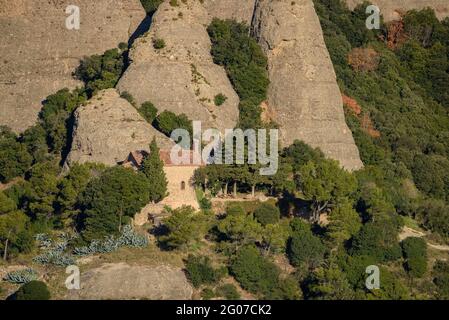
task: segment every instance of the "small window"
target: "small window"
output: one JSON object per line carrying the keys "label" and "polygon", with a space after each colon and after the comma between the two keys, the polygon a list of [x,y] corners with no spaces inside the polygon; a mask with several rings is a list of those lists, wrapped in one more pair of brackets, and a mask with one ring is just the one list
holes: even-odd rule
{"label": "small window", "polygon": [[181,184],[181,190],[185,190],[186,189],[186,185],[185,181],[182,181]]}

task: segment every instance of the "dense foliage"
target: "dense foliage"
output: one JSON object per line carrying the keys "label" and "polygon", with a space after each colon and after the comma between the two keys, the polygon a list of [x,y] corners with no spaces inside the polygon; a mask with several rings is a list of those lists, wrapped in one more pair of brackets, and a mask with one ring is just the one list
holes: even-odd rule
{"label": "dense foliage", "polygon": [[214,19],[207,29],[212,42],[212,54],[215,63],[224,66],[237,94],[240,98],[240,119],[238,127],[243,128],[256,128],[261,126],[261,110],[260,105],[262,101],[266,100],[267,89],[269,82],[267,72],[267,59],[262,50],[255,40],[249,36],[249,29],[246,25],[230,20],[225,20]]}
{"label": "dense foliage", "polygon": [[20,287],[18,291],[14,294],[13,299],[16,300],[50,300],[51,296],[50,292],[47,286],[44,282],[40,281],[32,281],[27,283]]}

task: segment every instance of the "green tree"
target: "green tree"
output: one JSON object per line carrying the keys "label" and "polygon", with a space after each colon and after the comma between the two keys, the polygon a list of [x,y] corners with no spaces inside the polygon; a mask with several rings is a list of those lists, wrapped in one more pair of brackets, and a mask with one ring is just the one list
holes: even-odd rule
{"label": "green tree", "polygon": [[193,130],[192,121],[184,114],[177,115],[170,111],[165,110],[157,116],[153,124],[158,130],[170,138],[172,132],[176,129],[184,129],[188,131],[192,138]]}
{"label": "green tree", "polygon": [[39,220],[43,223],[51,222],[51,219],[55,217],[56,205],[56,201],[59,190],[58,187],[58,179],[59,169],[55,163],[51,161],[37,163],[30,171],[30,176],[29,181],[31,185],[32,191],[29,201],[29,210],[33,219]]}
{"label": "green tree", "polygon": [[405,238],[401,243],[404,257],[406,261],[405,264],[406,269],[410,276],[420,278],[426,273],[427,269],[427,245],[424,239],[414,237]]}
{"label": "green tree", "polygon": [[71,126],[70,120],[73,111],[87,99],[83,90],[78,89],[71,92],[66,88],[65,88],[52,95],[48,96],[43,103],[43,106],[39,114],[39,118],[40,124],[46,133],[47,143],[51,152],[58,154],[64,151],[67,146],[67,144]]}
{"label": "green tree", "polygon": [[91,96],[101,90],[115,87],[125,68],[125,60],[126,50],[118,49],[117,48],[108,50],[102,55],[94,55],[90,57],[86,57],[81,61],[80,65],[75,72],[76,77],[84,82],[87,93]]}
{"label": "green tree", "polygon": [[263,228],[253,217],[252,215],[238,213],[236,214],[227,215],[223,220],[220,220],[216,228],[227,237],[226,238],[238,246],[257,242],[262,240]]}
{"label": "green tree", "polygon": [[149,184],[149,193],[151,201],[155,202],[159,202],[165,198],[168,195],[167,190],[167,186],[168,184],[165,173],[163,169],[164,165],[163,161],[160,158],[159,150],[156,141],[154,137],[150,145],[150,152],[148,156],[144,158],[141,168],[141,172],[148,178]]}
{"label": "green tree", "polygon": [[350,173],[340,167],[337,161],[331,160],[323,160],[317,163],[310,161],[300,168],[297,180],[297,187],[303,194],[305,199],[312,202],[312,213],[314,221],[319,221],[320,214],[325,210],[334,206],[343,199],[349,196],[356,191],[357,183],[356,178]]}
{"label": "green tree", "polygon": [[21,176],[28,170],[31,165],[32,161],[32,156],[28,152],[26,146],[17,141],[17,137],[8,128],[4,127],[0,127],[0,182],[7,182],[16,177]]}
{"label": "green tree", "polygon": [[280,218],[280,212],[278,208],[278,207],[268,203],[262,203],[254,212],[254,216],[256,220],[264,226],[268,225],[269,224],[275,224],[279,222]]}
{"label": "green tree", "polygon": [[307,224],[304,222],[300,222],[299,219],[294,219],[296,220],[292,226],[293,232],[288,244],[287,253],[292,265],[297,266],[315,267],[322,262],[325,249],[325,247],[320,238],[314,235]]}
{"label": "green tree", "polygon": [[434,265],[432,270],[433,282],[436,285],[438,293],[438,297],[445,300],[449,299],[449,264],[447,261],[437,260]]}
{"label": "green tree", "polygon": [[329,224],[327,227],[327,237],[337,244],[342,244],[346,241],[350,239],[357,234],[362,226],[361,220],[359,214],[353,208],[352,204],[348,201],[345,201],[338,204],[331,212],[329,216]]}
{"label": "green tree", "polygon": [[148,181],[146,177],[140,173],[136,173],[132,170],[118,166],[106,169],[99,177],[90,180],[84,192],[81,194],[79,203],[82,211],[82,221],[79,227],[82,231],[82,235],[85,240],[103,239],[105,236],[114,235],[119,233],[125,217],[132,217],[142,209],[150,200]]}
{"label": "green tree", "polygon": [[157,115],[158,111],[158,110],[152,103],[147,101],[148,102],[144,102],[138,110],[140,115],[149,123],[152,124]]}
{"label": "green tree", "polygon": [[220,280],[223,275],[223,270],[216,269],[212,266],[210,258],[206,256],[199,256],[189,255],[185,263],[186,269],[187,274],[189,279],[196,288],[200,287],[201,285],[208,284],[213,284]]}
{"label": "green tree", "polygon": [[311,278],[307,283],[307,296],[309,299],[340,300],[350,300],[354,299],[354,292],[346,278],[345,274],[338,268],[334,266],[328,267],[319,267],[312,273]]}
{"label": "green tree", "polygon": [[7,213],[0,214],[0,247],[2,254],[4,260],[6,260],[10,254],[11,248],[13,248],[18,244],[24,239],[26,229],[29,222],[29,218],[21,211],[11,211]]}
{"label": "green tree", "polygon": [[21,286],[18,291],[14,294],[13,299],[16,300],[50,300],[51,296],[50,292],[47,286],[44,282],[40,281],[31,281]]}
{"label": "green tree", "polygon": [[202,212],[197,212],[191,207],[184,206],[171,212],[171,215],[165,219],[163,225],[166,232],[158,237],[158,241],[165,247],[169,249],[174,249],[186,247],[203,239],[205,235],[211,227],[211,216]]}

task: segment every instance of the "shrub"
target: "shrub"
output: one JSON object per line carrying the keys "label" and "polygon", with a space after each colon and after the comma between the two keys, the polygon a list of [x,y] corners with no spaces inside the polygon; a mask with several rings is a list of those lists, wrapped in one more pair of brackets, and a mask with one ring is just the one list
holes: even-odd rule
{"label": "shrub", "polygon": [[434,277],[433,281],[436,286],[438,291],[438,295],[440,299],[449,299],[449,262],[445,261],[438,260],[435,264],[432,271],[432,276]]}
{"label": "shrub", "polygon": [[269,224],[274,224],[279,222],[280,218],[280,210],[275,206],[271,204],[267,203],[263,203],[254,211],[254,215],[257,221],[263,225],[264,226],[268,225]]}
{"label": "shrub", "polygon": [[154,124],[155,128],[167,136],[170,137],[173,130],[178,129],[184,129],[188,131],[192,137],[193,130],[192,121],[184,114],[177,115],[172,112],[165,110],[157,116],[153,124]]}
{"label": "shrub", "polygon": [[14,300],[50,300],[51,296],[50,292],[47,286],[44,282],[38,281],[32,281],[20,287],[18,291],[14,295]]}
{"label": "shrub", "polygon": [[158,109],[150,102],[144,102],[138,110],[140,115],[149,123],[151,124],[153,122],[157,115]]}
{"label": "shrub", "polygon": [[186,271],[189,279],[196,288],[204,284],[212,284],[217,282],[223,276],[223,271],[214,269],[209,258],[205,256],[197,256],[189,255],[186,261]]}
{"label": "shrub", "polygon": [[214,99],[214,102],[216,106],[220,106],[224,104],[226,102],[227,98],[226,96],[220,93],[221,94],[216,95]]}
{"label": "shrub", "polygon": [[164,0],[141,0],[141,2],[147,14],[151,15],[157,10],[159,6],[163,1]]}
{"label": "shrub", "polygon": [[137,105],[137,104],[133,96],[127,91],[123,91],[120,95],[121,98],[127,100],[132,106],[136,107]]}
{"label": "shrub", "polygon": [[241,297],[236,287],[232,284],[225,284],[217,288],[215,294],[218,296],[226,298],[228,300],[239,300]]}
{"label": "shrub", "polygon": [[231,264],[231,270],[236,279],[244,289],[256,294],[260,294],[263,296],[268,296],[276,289],[280,272],[277,266],[262,256],[257,248],[253,246],[245,246],[238,251],[236,256]]}
{"label": "shrub", "polygon": [[153,45],[154,49],[158,50],[163,49],[166,45],[164,40],[159,38],[153,40]]}
{"label": "shrub", "polygon": [[299,222],[299,219],[295,219],[296,223],[292,224],[293,234],[288,243],[287,251],[290,262],[295,266],[305,265],[315,267],[322,261],[325,250],[325,247],[320,239],[314,235],[312,233],[309,226],[304,222]]}
{"label": "shrub", "polygon": [[407,271],[411,276],[420,278],[426,273],[427,267],[427,245],[424,239],[420,238],[413,237],[409,237],[402,241],[401,243],[404,256],[406,260],[405,265]]}

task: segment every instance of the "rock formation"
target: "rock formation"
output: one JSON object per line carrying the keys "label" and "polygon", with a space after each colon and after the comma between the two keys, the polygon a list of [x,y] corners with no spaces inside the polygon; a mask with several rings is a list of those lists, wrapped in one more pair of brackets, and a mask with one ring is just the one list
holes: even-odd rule
{"label": "rock formation", "polygon": [[154,136],[160,148],[171,148],[172,141],[160,133],[144,120],[133,106],[126,100],[121,98],[115,89],[108,89],[100,92],[83,106],[79,107],[75,112],[75,122],[73,132],[73,138],[71,150],[67,158],[66,165],[69,166],[74,162],[82,163],[89,162],[94,162],[103,163],[107,165],[114,165],[118,162],[124,161],[131,151],[140,150],[147,150]]}
{"label": "rock formation", "polygon": [[[130,37],[145,17],[145,13],[139,0],[17,0],[0,0],[0,111],[0,125],[7,125],[16,131],[21,131],[34,124],[41,106],[41,101],[51,94],[64,87],[73,88],[81,84],[72,78],[72,73],[83,56],[102,53],[106,50],[116,47],[121,42],[127,42]],[[68,30],[64,22],[68,16],[65,12],[67,5],[77,5],[80,9],[80,19],[81,25],[79,30]]]}
{"label": "rock formation", "polygon": [[[168,110],[178,114],[183,113],[187,114],[190,119],[202,121],[203,128],[216,128],[222,130],[235,127],[238,120],[238,106],[239,100],[223,68],[214,64],[210,53],[211,43],[206,29],[212,18],[203,4],[198,1],[190,1],[184,2],[178,1],[179,6],[172,6],[169,1],[165,1],[154,15],[152,25],[149,32],[144,36],[137,40],[130,54],[131,64],[120,81],[117,87],[120,92],[127,91],[132,94],[138,104],[150,100],[160,111]],[[214,97],[219,94],[224,94],[227,98],[226,102],[220,106],[214,105]],[[155,49],[153,43],[157,38],[165,41],[165,47],[161,49]],[[231,9],[229,16],[233,14]]]}
{"label": "rock formation", "polygon": [[[370,0],[371,3],[378,6],[380,10],[386,21],[396,20],[400,17],[400,13],[410,10],[415,9],[419,10],[424,8],[429,7],[434,9],[438,18],[442,19],[449,16],[449,0]],[[359,4],[364,2],[366,0],[346,0],[350,9],[352,9]]]}
{"label": "rock formation", "polygon": [[343,167],[352,170],[362,168],[362,163],[351,132],[345,121],[342,100],[332,63],[325,45],[319,20],[314,9],[313,0],[302,0],[293,2],[288,0],[258,0],[253,21],[253,33],[268,56],[269,64],[269,77],[271,82],[268,95],[268,107],[275,120],[280,126],[280,135],[284,146],[291,144],[296,139],[302,140],[314,147],[319,147],[328,157],[338,160]]}

